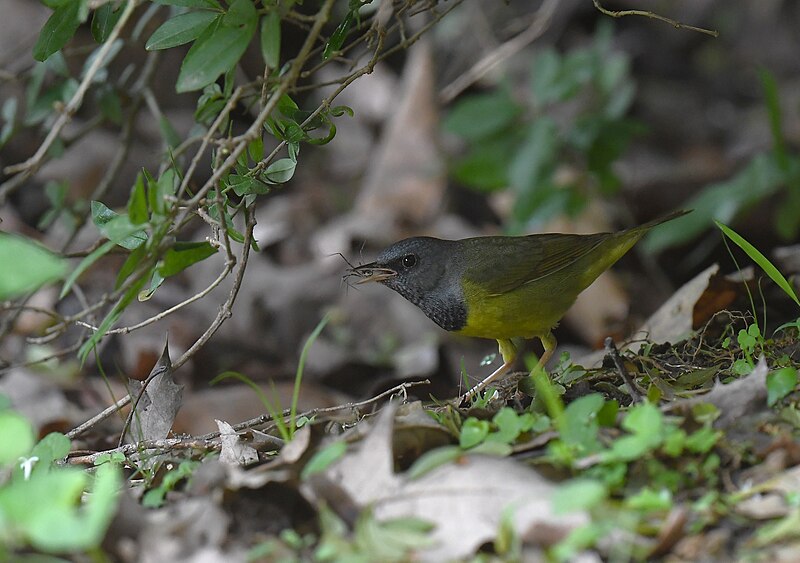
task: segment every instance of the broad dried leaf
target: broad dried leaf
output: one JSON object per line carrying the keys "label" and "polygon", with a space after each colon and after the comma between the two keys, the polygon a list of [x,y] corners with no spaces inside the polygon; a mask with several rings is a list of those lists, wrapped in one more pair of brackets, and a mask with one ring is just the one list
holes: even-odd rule
{"label": "broad dried leaf", "polygon": [[175,383],[172,374],[172,366],[168,350],[168,344],[166,342],[161,356],[148,377],[149,384],[143,383],[144,388],[143,395],[139,401],[136,414],[131,428],[131,432],[135,441],[164,439],[168,436],[182,401],[183,386]]}
{"label": "broad dried leaf", "polygon": [[309,478],[302,489],[305,495],[314,501],[324,499],[338,514],[352,514],[353,510],[373,506],[375,516],[380,522],[395,518],[418,518],[434,524],[433,545],[417,551],[416,558],[425,561],[437,561],[457,559],[471,555],[484,543],[496,537],[505,511],[511,507],[513,514],[511,519],[516,533],[529,540],[549,544],[560,539],[577,526],[588,521],[585,514],[580,512],[558,517],[553,511],[551,499],[556,487],[530,468],[509,458],[465,454],[455,463],[438,466],[415,480],[393,472],[392,445],[395,405],[384,409],[370,432],[356,451],[350,452],[328,469]]}
{"label": "broad dried leaf", "polygon": [[244,442],[239,435],[229,423],[218,420],[215,420],[219,430],[221,443],[220,462],[231,465],[248,465],[259,460],[256,450]]}
{"label": "broad dried leaf", "polygon": [[715,428],[727,428],[744,419],[744,416],[767,409],[767,393],[766,380],[769,370],[765,358],[762,356],[753,370],[749,375],[727,384],[716,383],[710,391],[706,394],[672,403],[667,410],[687,410],[697,403],[710,403],[717,407],[721,414],[714,424]]}

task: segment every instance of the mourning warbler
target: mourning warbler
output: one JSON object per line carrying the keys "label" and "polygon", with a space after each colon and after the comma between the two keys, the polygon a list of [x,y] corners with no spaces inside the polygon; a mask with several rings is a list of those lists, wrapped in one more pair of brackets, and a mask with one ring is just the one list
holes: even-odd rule
{"label": "mourning warbler", "polygon": [[429,237],[415,237],[402,240],[384,249],[374,262],[349,269],[347,275],[361,278],[357,283],[378,282],[395,291],[414,304],[443,329],[467,336],[497,339],[504,364],[467,394],[471,397],[508,371],[517,355],[511,338],[540,338],[544,349],[538,365],[543,366],[555,350],[556,341],[551,332],[582,291],[618,260],[653,227],[683,215],[689,211],[678,211],[661,218],[623,231],[582,235],[553,233],[522,236],[487,236],[453,240],[445,240]]}

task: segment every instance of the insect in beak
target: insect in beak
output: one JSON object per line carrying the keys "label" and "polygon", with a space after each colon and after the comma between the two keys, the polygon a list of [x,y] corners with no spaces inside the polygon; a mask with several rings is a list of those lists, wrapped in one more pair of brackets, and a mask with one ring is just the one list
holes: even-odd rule
{"label": "insect in beak", "polygon": [[380,282],[397,276],[397,272],[389,268],[378,267],[375,263],[371,263],[349,269],[345,277],[357,276],[355,277],[361,278],[355,283],[358,285],[369,282]]}

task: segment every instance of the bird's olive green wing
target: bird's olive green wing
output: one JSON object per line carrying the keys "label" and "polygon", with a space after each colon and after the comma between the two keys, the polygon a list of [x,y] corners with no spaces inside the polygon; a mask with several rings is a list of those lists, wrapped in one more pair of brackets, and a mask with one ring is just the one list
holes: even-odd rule
{"label": "bird's olive green wing", "polygon": [[470,239],[469,261],[464,270],[464,279],[478,285],[490,294],[504,294],[523,285],[546,277],[565,268],[590,252],[613,234],[599,233],[592,235],[546,234],[516,237],[486,237]]}

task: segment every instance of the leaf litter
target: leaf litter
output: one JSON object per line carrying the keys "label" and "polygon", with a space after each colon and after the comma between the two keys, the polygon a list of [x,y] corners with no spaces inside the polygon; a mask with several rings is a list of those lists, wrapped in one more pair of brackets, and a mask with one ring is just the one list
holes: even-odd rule
{"label": "leaf litter", "polygon": [[526,373],[514,375],[464,409],[451,403],[415,397],[414,382],[401,384],[366,401],[300,413],[290,442],[278,436],[270,414],[246,421],[216,420],[217,431],[199,437],[171,433],[183,388],[174,382],[167,347],[132,400],[137,404],[130,426],[131,444],[69,454],[68,464],[117,463],[128,469],[129,482],[105,544],[119,560],[226,561],[234,560],[403,561],[468,560],[481,553],[504,561],[548,557],[556,560],[639,559],[689,560],[704,557],[723,560],[766,554],[785,559],[798,553],[800,418],[798,411],[796,327],[791,324],[767,338],[751,316],[720,309],[739,300],[746,282],[721,275],[712,267],[681,289],[645,326],[644,337],[620,348],[620,362],[635,387],[628,385],[608,354],[601,362],[564,358],[551,375],[564,414],[553,413],[535,394]]}

